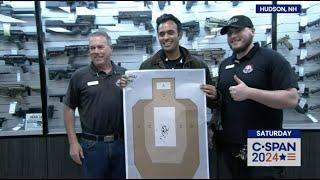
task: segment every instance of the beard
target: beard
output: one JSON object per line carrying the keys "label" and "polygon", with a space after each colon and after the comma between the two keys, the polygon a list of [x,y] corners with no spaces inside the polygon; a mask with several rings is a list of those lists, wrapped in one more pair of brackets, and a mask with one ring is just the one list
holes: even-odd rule
{"label": "beard", "polygon": [[232,52],[238,53],[245,52],[250,45],[250,43],[251,45],[253,41],[253,37],[251,34],[248,39],[246,39],[248,40],[243,43],[245,44],[243,44],[239,47],[235,48],[234,49],[230,43],[228,43],[230,48],[234,51]]}

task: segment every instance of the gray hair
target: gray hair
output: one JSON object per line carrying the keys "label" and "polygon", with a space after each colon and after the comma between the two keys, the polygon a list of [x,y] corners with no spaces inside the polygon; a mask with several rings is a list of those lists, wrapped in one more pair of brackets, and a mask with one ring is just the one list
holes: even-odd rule
{"label": "gray hair", "polygon": [[91,37],[95,37],[100,36],[105,37],[107,41],[107,45],[110,45],[111,47],[112,44],[110,36],[109,36],[105,30],[101,29],[98,30],[94,32],[89,35],[89,40]]}

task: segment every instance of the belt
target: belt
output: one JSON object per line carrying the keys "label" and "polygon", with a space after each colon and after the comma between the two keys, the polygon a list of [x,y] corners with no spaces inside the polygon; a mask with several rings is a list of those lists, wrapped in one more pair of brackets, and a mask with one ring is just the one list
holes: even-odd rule
{"label": "belt", "polygon": [[82,133],[81,137],[85,139],[96,141],[107,142],[113,142],[115,140],[119,139],[120,137],[118,133],[107,135],[96,135],[92,134]]}

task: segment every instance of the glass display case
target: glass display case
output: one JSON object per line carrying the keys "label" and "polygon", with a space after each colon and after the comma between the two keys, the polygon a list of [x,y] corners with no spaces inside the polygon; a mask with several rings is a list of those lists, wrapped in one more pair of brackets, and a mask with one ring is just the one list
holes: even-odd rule
{"label": "glass display case", "polygon": [[0,118],[0,136],[42,134],[43,123],[42,122],[42,111],[40,87],[39,62],[37,42],[37,34],[35,22],[35,10],[33,2],[26,2],[23,6],[19,6],[18,2],[1,1],[0,8],[1,10],[0,23],[0,95],[1,110]]}

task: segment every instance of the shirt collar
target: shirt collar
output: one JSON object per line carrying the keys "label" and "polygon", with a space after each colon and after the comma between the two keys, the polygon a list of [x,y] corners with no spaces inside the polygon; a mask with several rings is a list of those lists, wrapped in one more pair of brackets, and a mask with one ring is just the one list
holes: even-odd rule
{"label": "shirt collar", "polygon": [[[91,74],[99,76],[97,75],[101,74],[107,74],[103,71],[99,71],[93,63],[91,61],[90,65],[89,70]],[[110,74],[114,74],[116,73],[118,69],[113,62],[114,61],[111,61],[112,69],[110,73]]]}
{"label": "shirt collar", "polygon": [[[161,49],[159,54],[161,59],[161,60],[165,62],[168,61],[168,58],[167,58],[165,53],[163,49]],[[179,63],[183,63],[185,60],[185,55],[180,46],[179,45],[180,55],[181,53],[181,58]]]}
{"label": "shirt collar", "polygon": [[251,50],[243,57],[241,59],[237,59],[236,54],[237,53],[233,53],[232,56],[232,61],[237,61],[242,62],[252,58],[260,47],[259,43],[256,42]]}

